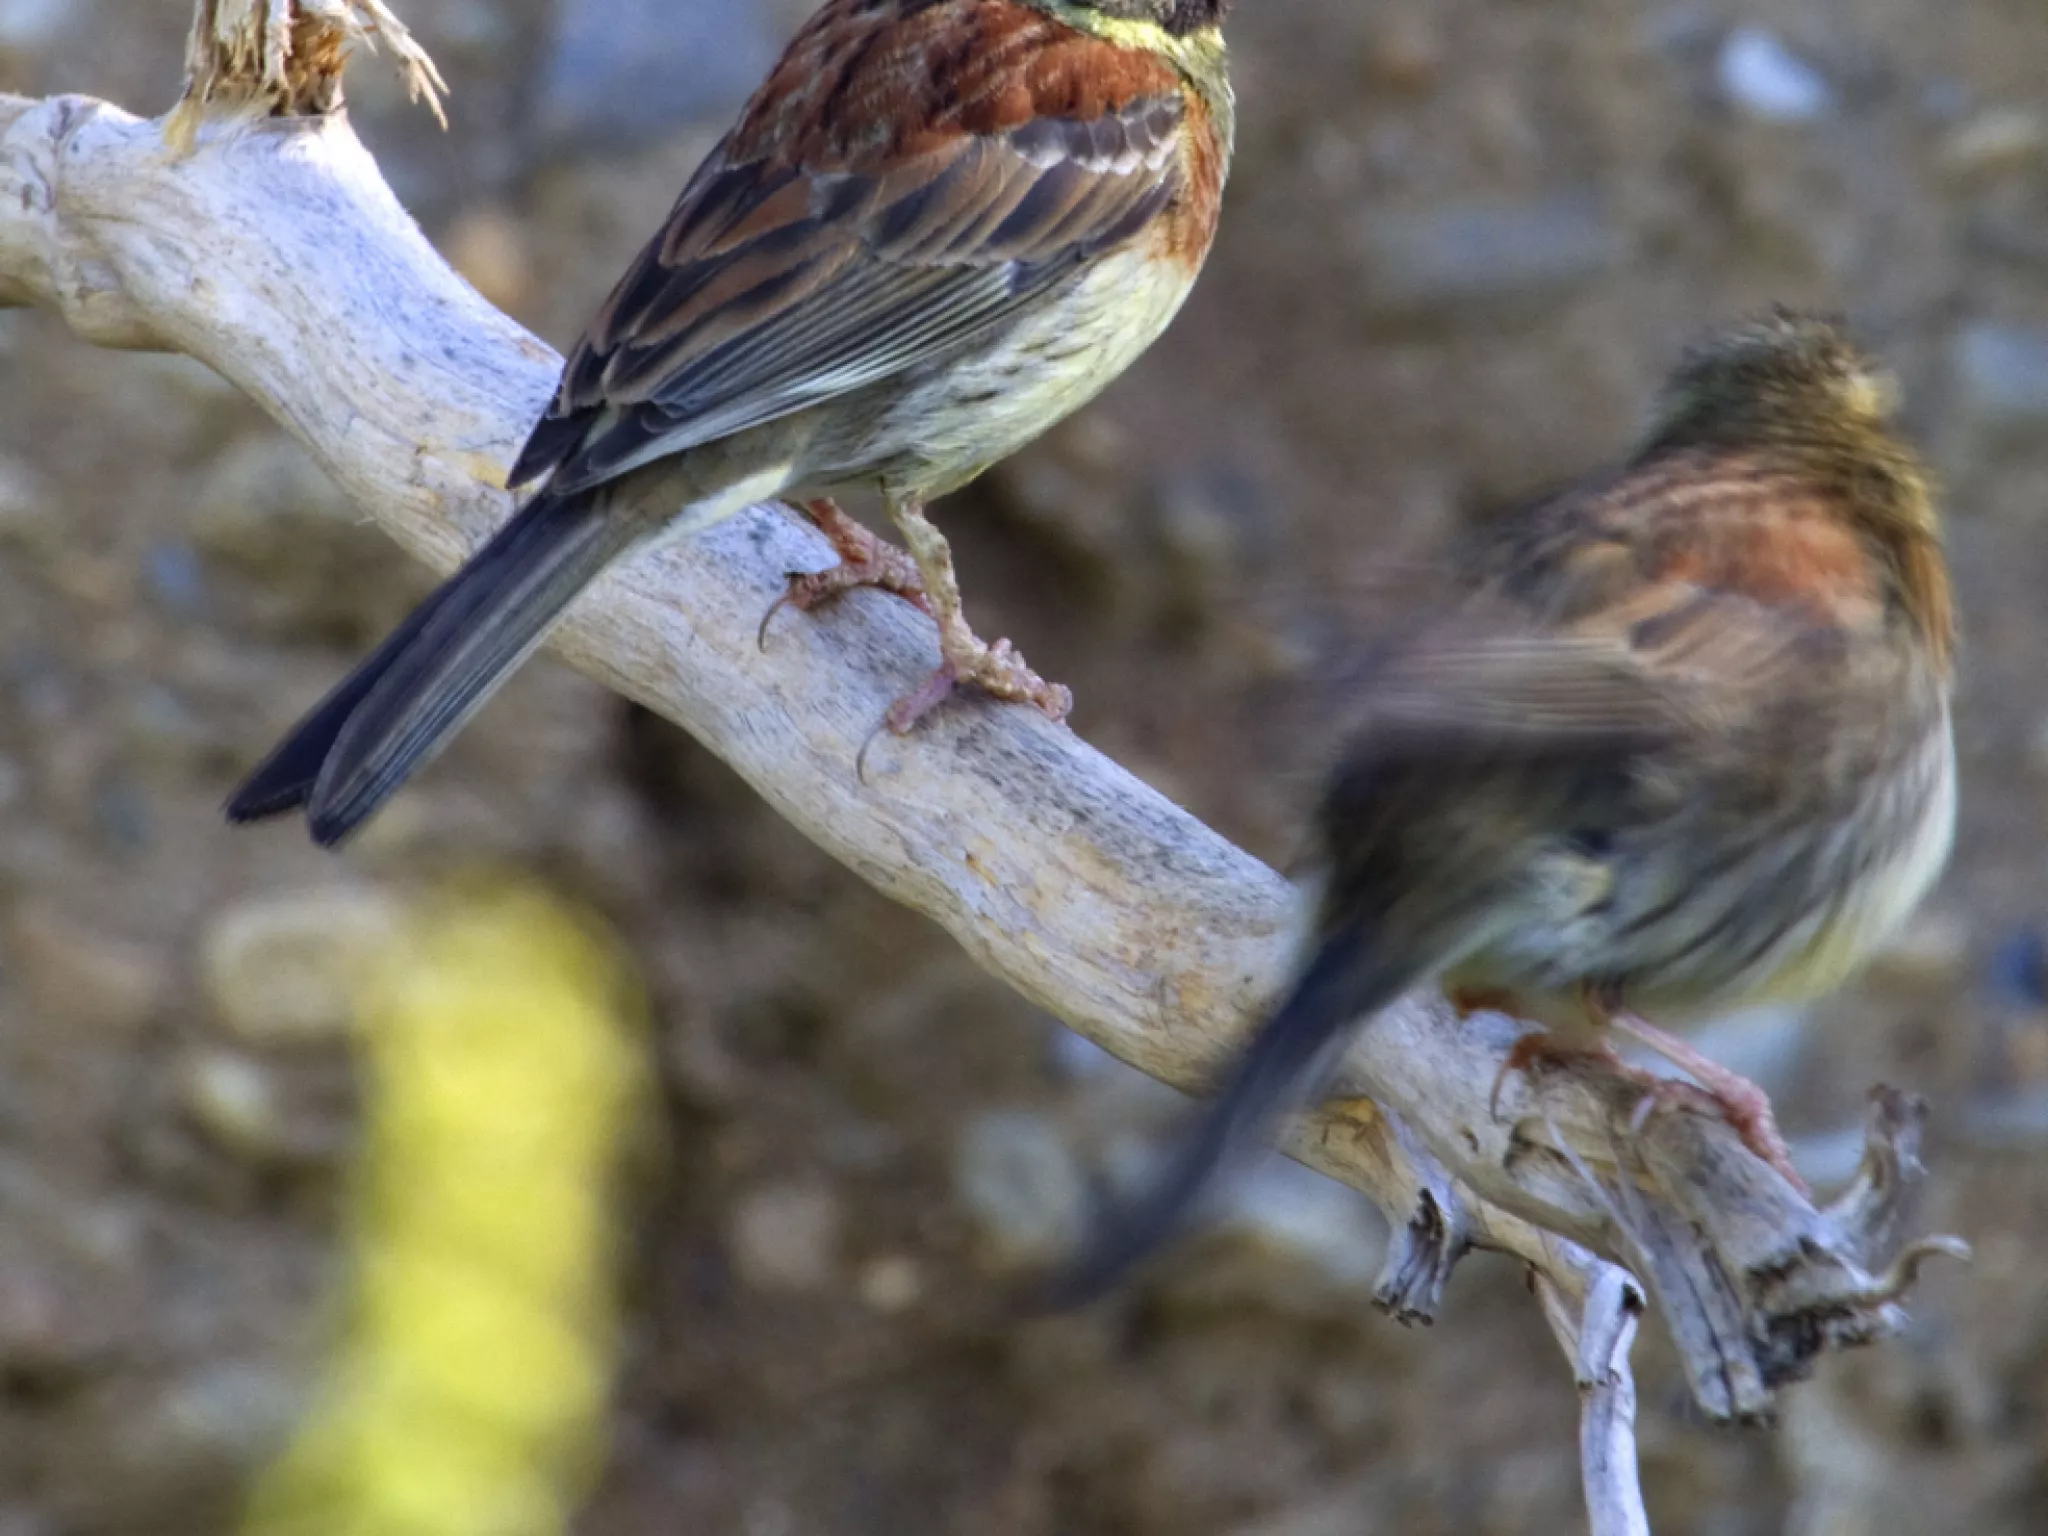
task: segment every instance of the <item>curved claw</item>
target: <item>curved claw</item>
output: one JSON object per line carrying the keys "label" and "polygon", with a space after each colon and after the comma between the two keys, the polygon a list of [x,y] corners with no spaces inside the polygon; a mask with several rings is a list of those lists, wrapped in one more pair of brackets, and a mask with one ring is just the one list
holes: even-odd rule
{"label": "curved claw", "polygon": [[766,610],[757,628],[757,650],[765,651],[766,632],[774,617],[784,608],[791,605],[795,598],[795,585],[805,573],[788,571],[785,575],[789,584],[784,591]]}
{"label": "curved claw", "polygon": [[857,777],[861,783],[866,784],[865,765],[868,752],[876,740],[885,733],[901,736],[908,735],[929,711],[953,692],[958,680],[958,669],[948,661],[937,669],[919,689],[895,702],[865,739],[856,757]]}
{"label": "curved claw", "polygon": [[865,738],[856,755],[856,769],[857,781],[864,786],[867,784],[865,766],[868,753],[875,740],[887,730],[886,718],[874,727]]}
{"label": "curved claw", "polygon": [[[774,616],[786,608],[795,595],[795,585],[783,591],[781,596],[768,605],[768,612],[764,612],[760,626],[754,633],[754,650],[761,651],[768,649],[768,625],[774,624]],[[802,571],[783,571],[794,585]]]}

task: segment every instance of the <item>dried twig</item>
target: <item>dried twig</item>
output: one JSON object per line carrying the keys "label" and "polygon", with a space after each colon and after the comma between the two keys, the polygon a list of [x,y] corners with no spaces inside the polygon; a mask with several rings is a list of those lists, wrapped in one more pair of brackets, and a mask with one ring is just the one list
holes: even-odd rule
{"label": "dried twig", "polygon": [[180,152],[190,150],[202,119],[232,115],[312,116],[336,112],[342,104],[342,75],[348,51],[355,43],[373,49],[380,39],[388,45],[412,100],[423,100],[445,128],[441,99],[447,88],[434,63],[382,0],[198,0],[187,48],[185,90],[166,124],[166,139]]}
{"label": "dried twig", "polygon": [[[1289,886],[1063,729],[1022,708],[960,707],[875,755],[867,785],[852,773],[856,750],[889,699],[937,661],[930,623],[895,601],[861,593],[756,645],[756,623],[788,572],[830,560],[816,533],[774,508],[758,508],[700,539],[635,559],[578,606],[555,643],[581,669],[676,721],[731,764],[791,822],[879,889],[940,921],[979,962],[1098,1043],[1156,1077],[1190,1089],[1207,1084],[1282,976],[1298,912]],[[291,59],[334,61],[365,15],[428,84],[438,80],[381,6],[237,1],[231,44],[205,43],[178,127],[191,130],[188,153],[166,157],[163,128],[86,98],[0,99],[0,303],[48,305],[89,342],[189,352],[233,380],[302,442],[358,505],[430,565],[446,570],[506,511],[502,471],[551,388],[560,359],[451,274],[391,194],[326,89],[290,85]],[[1382,1305],[1404,1320],[1429,1320],[1457,1258],[1473,1244],[1515,1253],[1531,1265],[1554,1318],[1569,1318],[1588,1391],[1588,1467],[1610,1481],[1626,1454],[1628,1344],[1632,1269],[1667,1318],[1701,1406],[1720,1419],[1768,1415],[1776,1386],[1806,1372],[1821,1349],[1892,1333],[1911,1260],[1899,1259],[1904,1204],[1917,1179],[1918,1106],[1892,1094],[1876,1099],[1864,1175],[1834,1208],[1818,1211],[1717,1121],[1673,1112],[1628,1135],[1634,1088],[1589,1070],[1515,1079],[1506,1117],[1494,1117],[1490,1095],[1518,1025],[1410,999],[1371,1020],[1347,1061],[1349,1098],[1305,1118],[1290,1143],[1297,1156],[1375,1197],[1403,1235],[1381,1286]],[[200,34],[218,40],[230,0],[207,0]],[[322,116],[255,116],[249,102]]]}
{"label": "dried twig", "polygon": [[1629,1356],[1644,1298],[1624,1273],[1608,1265],[1592,1275],[1581,1299],[1567,1296],[1552,1271],[1534,1270],[1531,1278],[1547,1320],[1573,1366],[1582,1401],[1580,1437],[1581,1471],[1592,1536],[1650,1536],[1640,1487],[1634,1431],[1636,1396]]}

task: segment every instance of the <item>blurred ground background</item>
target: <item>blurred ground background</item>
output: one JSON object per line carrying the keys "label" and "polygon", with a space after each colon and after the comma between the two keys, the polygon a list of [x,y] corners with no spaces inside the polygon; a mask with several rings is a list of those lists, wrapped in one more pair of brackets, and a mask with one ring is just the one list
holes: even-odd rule
{"label": "blurred ground background", "polygon": [[[650,988],[656,1111],[634,1133],[624,1331],[602,1465],[576,1531],[1131,1533],[1564,1533],[1578,1523],[1571,1386],[1513,1270],[1472,1261],[1435,1330],[1406,1334],[1364,1304],[1380,1234],[1342,1192],[1282,1168],[1146,1289],[1084,1318],[997,1332],[972,1320],[1006,1268],[1072,1235],[1092,1187],[1170,1125],[1175,1100],[1093,1054],[795,836],[684,736],[545,660],[527,670],[345,858],[321,856],[289,827],[229,834],[215,809],[236,776],[426,585],[249,405],[193,364],[87,350],[40,314],[0,314],[0,1536],[218,1532],[313,1395],[345,1272],[343,1194],[364,1111],[345,1024],[347,980],[425,881],[483,860],[531,874],[604,914]],[[1714,1047],[1765,1080],[1818,1176],[1841,1170],[1867,1084],[1888,1078],[1933,1099],[1934,1221],[1975,1241],[1978,1263],[1924,1287],[1911,1336],[1796,1391],[1780,1434],[1717,1432],[1688,1414],[1661,1340],[1644,1341],[1642,1450],[1655,1527],[1668,1536],[2048,1530],[2048,1021],[2040,981],[2048,730],[2048,20],[2036,0],[1532,3],[1528,0],[1246,0],[1232,24],[1243,129],[1220,246],[1181,322],[1095,409],[942,508],[983,634],[1006,633],[1079,696],[1078,729],[1268,859],[1287,856],[1296,766],[1314,746],[1286,707],[1317,654],[1374,619],[1459,525],[1619,450],[1680,341],[1705,324],[1774,299],[1845,307],[1903,372],[1913,425],[1948,484],[1966,644],[1959,711],[1966,804],[1955,866],[1934,902],[1867,984],[1805,1021],[1759,1020]],[[400,195],[479,288],[564,345],[800,16],[807,0],[409,0],[402,9],[454,87],[445,137],[370,64],[350,78],[358,122]],[[186,6],[158,0],[0,0],[0,89],[92,92],[149,113],[175,98]]]}

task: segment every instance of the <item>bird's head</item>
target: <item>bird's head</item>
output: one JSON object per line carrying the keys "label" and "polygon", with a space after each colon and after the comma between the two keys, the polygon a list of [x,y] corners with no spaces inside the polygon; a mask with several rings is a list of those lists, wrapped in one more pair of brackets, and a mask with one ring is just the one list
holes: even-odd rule
{"label": "bird's head", "polygon": [[1690,347],[1665,384],[1656,411],[1653,438],[1784,441],[1806,438],[1847,443],[1889,436],[1888,426],[1898,404],[1898,383],[1887,368],[1858,351],[1835,319],[1778,308],[1765,316],[1715,332]]}
{"label": "bird's head", "polygon": [[1953,619],[1936,504],[1924,465],[1891,425],[1900,400],[1897,380],[1886,367],[1857,350],[1834,320],[1782,309],[1711,335],[1686,352],[1661,394],[1646,453],[1700,449],[1762,455],[1805,476],[1833,508],[1887,550],[1907,609],[1945,666],[1953,640]]}

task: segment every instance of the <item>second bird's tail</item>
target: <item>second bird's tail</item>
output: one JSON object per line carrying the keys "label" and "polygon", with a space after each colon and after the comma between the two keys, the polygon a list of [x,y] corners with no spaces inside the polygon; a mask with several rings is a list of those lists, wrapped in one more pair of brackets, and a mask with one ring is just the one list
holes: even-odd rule
{"label": "second bird's tail", "polygon": [[515,515],[306,716],[240,786],[225,807],[230,821],[250,821],[304,807],[314,841],[329,847],[349,835],[439,749],[544,638],[580,591],[644,532],[644,523],[612,513],[593,498],[561,499],[542,492]]}
{"label": "second bird's tail", "polygon": [[1417,977],[1413,950],[1396,953],[1347,927],[1324,937],[1292,990],[1246,1048],[1233,1073],[1164,1170],[1136,1200],[1110,1213],[1079,1260],[1058,1277],[1038,1303],[1049,1311],[1081,1305],[1107,1292],[1132,1268],[1180,1232],[1216,1179],[1242,1158],[1264,1145],[1281,1120],[1317,1092],[1334,1055],[1348,1037],[1347,1026],[1399,996]]}

